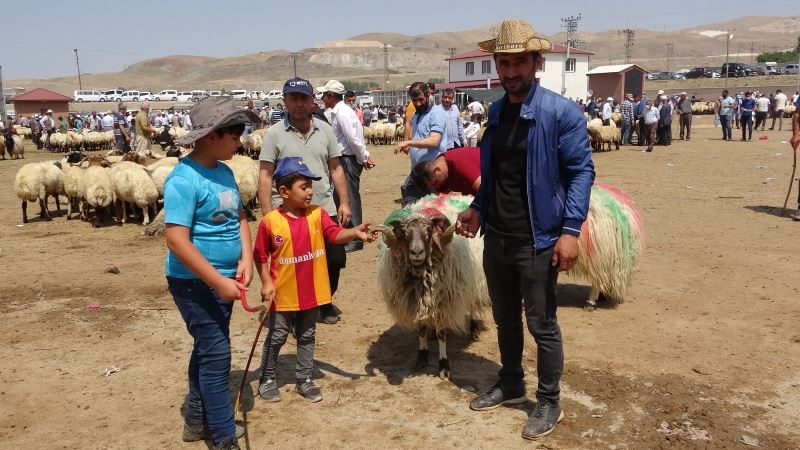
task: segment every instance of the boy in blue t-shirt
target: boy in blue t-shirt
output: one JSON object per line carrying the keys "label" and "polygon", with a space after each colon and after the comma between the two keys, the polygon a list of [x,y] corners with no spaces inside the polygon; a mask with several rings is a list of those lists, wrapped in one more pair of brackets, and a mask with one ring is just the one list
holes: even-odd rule
{"label": "boy in blue t-shirt", "polygon": [[239,291],[249,285],[252,277],[253,257],[248,223],[232,171],[219,161],[231,159],[238,145],[246,124],[260,119],[249,110],[240,110],[231,99],[212,97],[197,104],[189,114],[195,129],[177,141],[182,145],[194,143],[194,150],[178,164],[164,183],[164,203],[167,247],[166,272],[169,289],[194,341],[188,372],[189,389],[185,407],[184,442],[213,438],[214,449],[238,449],[237,439],[244,431],[234,424],[234,413],[229,394],[229,378],[231,363],[229,328],[233,300],[239,299]]}

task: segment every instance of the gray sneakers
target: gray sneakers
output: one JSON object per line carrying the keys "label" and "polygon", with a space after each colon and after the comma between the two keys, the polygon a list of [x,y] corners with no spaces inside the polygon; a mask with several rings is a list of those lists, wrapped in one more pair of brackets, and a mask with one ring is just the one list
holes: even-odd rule
{"label": "gray sneakers", "polygon": [[564,418],[564,414],[559,405],[540,398],[522,431],[522,438],[534,440],[546,436],[552,432],[556,424]]}
{"label": "gray sneakers", "polygon": [[258,390],[261,398],[268,402],[277,402],[281,401],[281,396],[276,380],[272,378],[269,378],[261,383]]}
{"label": "gray sneakers", "polygon": [[308,401],[313,403],[321,401],[323,397],[320,390],[314,383],[312,379],[309,378],[305,380],[298,380],[296,386],[297,392],[304,397]]}
{"label": "gray sneakers", "polygon": [[470,408],[477,411],[491,410],[505,404],[519,404],[525,402],[526,398],[524,389],[515,391],[504,389],[499,381],[486,392],[475,397],[470,403]]}

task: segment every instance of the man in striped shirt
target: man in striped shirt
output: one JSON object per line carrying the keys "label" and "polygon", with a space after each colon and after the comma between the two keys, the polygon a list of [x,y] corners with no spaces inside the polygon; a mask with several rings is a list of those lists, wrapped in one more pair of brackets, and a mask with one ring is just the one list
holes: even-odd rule
{"label": "man in striped shirt", "polygon": [[636,118],[634,112],[634,105],[632,101],[633,97],[631,93],[626,93],[620,108],[620,112],[622,116],[621,128],[622,136],[622,145],[632,145],[631,140],[633,131],[633,127],[636,121]]}

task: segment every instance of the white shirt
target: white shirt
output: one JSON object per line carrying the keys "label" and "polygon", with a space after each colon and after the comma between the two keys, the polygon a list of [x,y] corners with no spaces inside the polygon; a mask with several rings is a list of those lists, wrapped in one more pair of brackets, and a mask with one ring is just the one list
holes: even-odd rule
{"label": "white shirt", "polygon": [[190,116],[189,114],[185,114],[184,117],[184,127],[185,129],[190,130],[192,129],[192,125],[191,121]]}
{"label": "white shirt", "polygon": [[786,105],[787,100],[787,96],[783,93],[782,92],[775,95],[775,110],[784,110]]}
{"label": "white shirt", "polygon": [[649,125],[653,124],[658,122],[660,115],[658,108],[653,106],[646,110],[645,115],[645,123]]}
{"label": "white shirt", "polygon": [[467,107],[470,111],[471,114],[484,114],[484,109],[480,102],[476,101],[471,102]]}
{"label": "white shirt", "polygon": [[114,120],[112,116],[109,114],[105,114],[101,120],[101,124],[104,130],[108,130],[113,129]]}
{"label": "white shirt", "polygon": [[768,112],[770,103],[770,101],[768,97],[763,97],[763,96],[756,100],[756,111],[761,112]]}
{"label": "white shirt", "polygon": [[326,110],[326,116],[330,116],[330,122],[338,145],[343,155],[351,155],[355,156],[357,161],[362,164],[368,160],[370,155],[366,148],[363,135],[363,127],[353,109],[342,101],[338,101],[334,107]]}
{"label": "white shirt", "polygon": [[466,138],[469,139],[473,138],[477,138],[480,127],[480,125],[476,122],[471,122],[464,132]]}
{"label": "white shirt", "polygon": [[602,118],[604,121],[610,119],[612,115],[613,109],[611,102],[607,101],[603,106],[602,114]]}

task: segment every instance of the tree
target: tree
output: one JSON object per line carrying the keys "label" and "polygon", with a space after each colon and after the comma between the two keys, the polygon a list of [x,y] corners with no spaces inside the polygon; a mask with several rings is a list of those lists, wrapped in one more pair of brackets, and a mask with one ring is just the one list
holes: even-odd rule
{"label": "tree", "polygon": [[800,36],[798,36],[796,49],[795,50],[796,53],[800,54]]}

